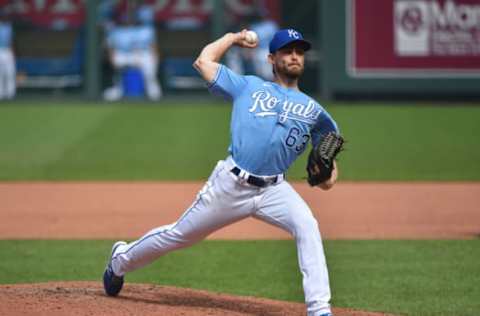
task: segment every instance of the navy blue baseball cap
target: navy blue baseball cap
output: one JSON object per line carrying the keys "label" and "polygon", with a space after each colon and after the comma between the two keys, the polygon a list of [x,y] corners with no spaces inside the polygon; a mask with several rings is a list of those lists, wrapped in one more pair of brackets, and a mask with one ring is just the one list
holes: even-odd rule
{"label": "navy blue baseball cap", "polygon": [[306,41],[303,37],[301,33],[293,29],[283,29],[276,32],[269,45],[269,50],[271,54],[275,53],[279,49],[293,42],[299,42],[303,47],[305,51],[310,50],[311,46],[310,42]]}

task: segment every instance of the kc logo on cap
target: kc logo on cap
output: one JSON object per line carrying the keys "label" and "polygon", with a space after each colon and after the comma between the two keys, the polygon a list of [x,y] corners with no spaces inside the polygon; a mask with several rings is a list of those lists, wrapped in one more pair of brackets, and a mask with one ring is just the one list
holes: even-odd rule
{"label": "kc logo on cap", "polygon": [[295,42],[299,45],[306,51],[311,48],[311,44],[303,38],[302,34],[294,29],[290,28],[288,29],[283,29],[276,32],[270,43],[269,48],[270,53],[275,53],[279,49],[291,43]]}
{"label": "kc logo on cap", "polygon": [[299,39],[300,37],[298,32],[293,29],[288,29],[287,32],[288,32],[288,36],[292,38]]}

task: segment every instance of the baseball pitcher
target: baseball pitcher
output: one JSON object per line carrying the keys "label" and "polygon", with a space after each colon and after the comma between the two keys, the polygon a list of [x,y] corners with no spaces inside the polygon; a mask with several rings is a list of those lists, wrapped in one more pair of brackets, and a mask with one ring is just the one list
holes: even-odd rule
{"label": "baseball pitcher", "polygon": [[238,75],[218,62],[233,44],[247,50],[256,47],[257,43],[246,29],[237,33],[228,33],[204,47],[193,65],[208,83],[208,88],[213,94],[222,96],[233,103],[231,122],[231,141],[226,159],[219,161],[193,203],[175,223],[155,228],[136,241],[127,244],[121,241],[114,244],[103,278],[106,293],[111,296],[117,296],[123,285],[125,274],[148,264],[170,251],[194,244],[220,228],[250,216],[279,227],[290,233],[296,240],[299,265],[302,275],[307,312],[309,316],[331,316],[329,278],[318,224],[307,204],[285,179],[285,172],[298,156],[304,152],[309,142],[314,144],[307,163],[308,182],[312,185],[328,190],[335,184],[337,177],[335,157],[341,149],[343,142],[336,123],[320,104],[299,90],[298,81],[304,70],[304,54],[312,45],[295,29],[283,29],[276,33],[270,43],[268,59],[275,77],[273,82],[263,80],[258,77]]}

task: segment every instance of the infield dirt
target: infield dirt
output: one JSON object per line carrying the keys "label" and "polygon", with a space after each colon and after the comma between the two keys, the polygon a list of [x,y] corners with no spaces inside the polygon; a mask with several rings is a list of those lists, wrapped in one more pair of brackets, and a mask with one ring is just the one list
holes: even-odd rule
{"label": "infield dirt", "polygon": [[[150,182],[80,182],[31,182],[0,183],[0,239],[121,239],[136,239],[154,227],[172,223],[190,206],[203,183],[195,182],[180,183]],[[311,208],[318,221],[324,239],[454,239],[477,238],[480,233],[480,182],[459,183],[348,183],[340,182],[333,190],[325,192],[302,183],[293,183],[294,187],[304,198]],[[254,219],[247,219],[222,229],[211,235],[209,239],[285,239],[290,237],[287,233],[277,228]]]}
{"label": "infield dirt", "polygon": [[[114,315],[119,316],[144,315],[159,316],[280,316],[305,316],[305,304],[249,297],[241,297],[204,291],[162,286],[135,284],[128,284],[119,297],[114,298],[106,297],[99,282],[64,282],[62,283],[46,283],[10,286],[6,285],[0,286],[0,315],[12,315],[37,316],[41,315],[58,316],[83,316],[87,315],[104,316]],[[387,315],[382,313],[373,313],[344,309],[333,308],[335,316],[376,316]]]}

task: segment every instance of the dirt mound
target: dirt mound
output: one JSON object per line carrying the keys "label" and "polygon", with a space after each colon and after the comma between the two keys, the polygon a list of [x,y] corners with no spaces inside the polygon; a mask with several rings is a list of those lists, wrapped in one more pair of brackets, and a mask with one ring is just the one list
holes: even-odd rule
{"label": "dirt mound", "polygon": [[[0,285],[0,315],[60,315],[64,316],[77,315],[114,315],[118,316],[129,315],[163,315],[174,316],[179,315],[238,316],[242,315],[261,316],[286,316],[305,315],[305,304],[247,297],[241,297],[204,291],[163,286],[139,284],[128,284],[117,299],[105,296],[102,286],[99,282],[60,282],[58,283],[48,283],[13,285]],[[335,316],[378,316],[386,314],[364,312],[341,309],[334,309]]]}

